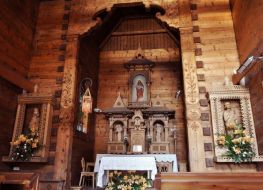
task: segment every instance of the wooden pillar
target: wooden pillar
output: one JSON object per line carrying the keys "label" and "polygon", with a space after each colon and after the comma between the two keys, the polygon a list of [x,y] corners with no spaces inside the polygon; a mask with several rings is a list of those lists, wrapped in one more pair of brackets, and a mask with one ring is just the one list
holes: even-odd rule
{"label": "wooden pillar", "polygon": [[165,139],[166,143],[168,140],[168,136],[169,130],[168,132],[169,128],[168,119],[166,116],[164,125],[165,133]]}
{"label": "wooden pillar", "polygon": [[203,141],[203,137],[200,116],[199,95],[197,75],[196,70],[194,46],[193,37],[192,31],[193,31],[192,27],[187,27],[183,28],[180,28],[181,42],[182,61],[183,73],[184,85],[185,103],[187,123],[189,154],[190,172],[197,172],[204,171],[206,167],[205,166],[205,154],[203,146],[204,142]]}
{"label": "wooden pillar", "polygon": [[70,180],[71,164],[73,133],[73,128],[75,104],[76,86],[77,57],[78,47],[78,36],[74,35],[75,36],[68,36],[68,41],[66,53],[66,57],[64,69],[64,73],[62,89],[61,106],[60,119],[60,123],[57,134],[57,143],[56,152],[55,159],[56,157],[55,164],[55,180],[65,180],[65,189],[69,189],[71,178]]}

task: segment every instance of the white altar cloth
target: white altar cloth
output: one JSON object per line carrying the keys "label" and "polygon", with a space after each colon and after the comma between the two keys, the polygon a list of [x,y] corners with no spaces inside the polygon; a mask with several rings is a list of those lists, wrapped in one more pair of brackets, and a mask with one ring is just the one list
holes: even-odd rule
{"label": "white altar cloth", "polygon": [[157,173],[155,158],[152,156],[144,155],[146,156],[132,156],[128,155],[124,156],[115,156],[117,155],[109,157],[102,157],[100,161],[98,173],[97,178],[97,186],[102,187],[103,187],[103,177],[105,173],[105,171],[110,170],[133,170],[146,171],[150,171],[151,173],[151,179],[154,180]]}
{"label": "white altar cloth", "polygon": [[121,157],[125,156],[132,157],[136,157],[153,156],[155,158],[156,162],[169,162],[173,163],[173,172],[178,172],[178,170],[177,159],[176,154],[141,154],[135,155],[137,154],[131,155],[126,155],[108,154],[97,154],[96,159],[94,170],[95,173],[98,173],[99,169],[99,167],[100,161],[102,157]]}

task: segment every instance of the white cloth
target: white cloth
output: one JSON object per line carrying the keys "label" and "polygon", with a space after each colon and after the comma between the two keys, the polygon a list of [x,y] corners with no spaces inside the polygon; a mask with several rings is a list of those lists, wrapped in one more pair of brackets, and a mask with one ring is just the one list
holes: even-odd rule
{"label": "white cloth", "polygon": [[102,157],[121,157],[125,156],[132,157],[136,157],[153,156],[155,158],[156,162],[169,162],[173,163],[173,172],[178,172],[178,170],[177,159],[176,154],[153,154],[135,155],[125,155],[107,154],[97,154],[96,159],[94,170],[94,172],[98,173],[99,169],[99,167],[100,161]]}
{"label": "white cloth", "polygon": [[125,156],[120,156],[102,157],[100,162],[99,167],[97,178],[97,186],[102,187],[103,187],[103,178],[105,171],[110,170],[132,170],[147,171],[151,171],[151,179],[154,180],[157,173],[155,158],[152,156],[144,155],[146,156],[133,156],[127,155]]}

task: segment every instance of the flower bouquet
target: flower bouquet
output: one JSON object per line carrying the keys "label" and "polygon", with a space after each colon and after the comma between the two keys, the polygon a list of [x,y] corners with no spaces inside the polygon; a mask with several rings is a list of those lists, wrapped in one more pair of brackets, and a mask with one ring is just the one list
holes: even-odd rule
{"label": "flower bouquet", "polygon": [[221,148],[225,148],[226,149],[226,153],[222,155],[233,160],[236,163],[247,162],[251,162],[254,156],[255,156],[255,152],[253,146],[254,138],[251,137],[245,129],[239,124],[235,124],[232,128],[227,130],[227,134],[219,135],[218,134],[217,143]]}
{"label": "flower bouquet", "polygon": [[33,155],[39,148],[40,147],[39,142],[39,137],[38,132],[34,129],[36,128],[31,127],[29,130],[28,134],[22,134],[13,142],[10,143],[14,146],[12,153],[11,154],[11,159],[14,160],[19,160],[26,161],[30,159]]}
{"label": "flower bouquet", "polygon": [[109,173],[109,181],[107,185],[105,190],[144,190],[149,187],[151,187],[151,180],[149,180],[143,175],[135,174],[135,172],[130,171],[129,170],[127,174],[125,174],[121,172],[114,171]]}

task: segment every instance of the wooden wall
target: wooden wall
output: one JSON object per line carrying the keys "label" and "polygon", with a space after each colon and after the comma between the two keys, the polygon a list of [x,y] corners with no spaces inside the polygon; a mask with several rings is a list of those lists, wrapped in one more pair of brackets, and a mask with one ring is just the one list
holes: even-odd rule
{"label": "wooden wall", "polygon": [[67,43],[68,20],[70,16],[63,16],[69,14],[69,9],[65,10],[65,8],[69,3],[62,0],[56,1],[41,1],[39,8],[39,14],[37,22],[35,38],[35,46],[32,57],[28,75],[30,80],[39,85],[40,92],[48,92],[53,94],[55,98],[54,109],[52,118],[51,135],[48,163],[40,165],[42,166],[34,169],[41,173],[40,180],[40,189],[57,188],[64,182],[57,178],[54,182],[55,177],[54,177],[56,169],[54,168],[55,160],[55,156],[57,148],[57,142],[58,128],[60,121],[60,110],[61,108],[60,103],[62,91],[63,77],[65,59]]}
{"label": "wooden wall", "polygon": [[263,19],[263,15],[262,11],[263,7],[263,1],[254,0],[248,1],[236,0],[232,0],[231,3],[232,12],[233,20],[235,31],[237,44],[241,63],[246,60],[249,55],[259,56],[263,51],[263,23],[260,21]]}
{"label": "wooden wall", "polygon": [[219,86],[224,84],[224,77],[231,79],[234,70],[236,70],[239,66],[239,60],[236,43],[232,17],[228,0],[214,0],[210,1],[204,0],[192,0],[190,8],[191,8],[192,20],[194,28],[193,36],[196,48],[195,51],[195,55],[197,70],[197,74],[200,98],[201,121],[203,130],[203,139],[205,155],[206,171],[236,171],[249,170],[253,171],[256,167],[254,165],[243,167],[238,167],[232,164],[215,163],[213,160],[214,155],[212,134],[210,107],[206,94],[212,87]]}
{"label": "wooden wall", "polygon": [[[263,17],[262,8],[263,10],[263,1],[258,1],[254,0],[248,1],[237,0],[233,0],[231,3],[232,13],[239,56],[239,58],[242,64],[250,55],[258,56],[263,53],[263,24],[261,21]],[[263,88],[262,83],[263,79],[262,62],[258,62],[256,66],[251,69],[246,76],[246,86],[249,87],[251,95],[251,100],[255,126],[257,137],[259,152],[259,154],[263,155],[263,126],[262,128],[263,118],[262,119],[263,111],[262,109],[263,105]],[[261,163],[261,171],[263,165]]]}
{"label": "wooden wall", "polygon": [[[78,101],[79,96],[77,96],[76,103],[78,105],[76,108],[76,112],[74,130],[75,130],[74,135],[72,147],[72,156],[71,165],[74,166],[71,170],[71,185],[78,185],[80,176],[81,166],[80,161],[83,156],[85,160],[90,162],[94,161],[94,153],[95,131],[95,113],[89,114],[89,117],[87,134],[76,130],[76,126],[78,119],[79,112],[78,107],[79,106]],[[78,71],[78,84],[80,84],[81,80],[88,77],[92,79],[92,85],[90,89],[93,99],[93,107],[94,109],[97,105],[98,78],[98,70],[99,66],[98,62],[99,52],[98,44],[94,40],[93,36],[84,36],[80,38],[79,58]]]}
{"label": "wooden wall", "polygon": [[[1,142],[0,149],[0,157],[9,155],[10,142],[11,142],[15,118],[17,103],[17,95],[22,93],[22,89],[14,85],[2,78],[2,72],[8,70],[26,79],[28,73],[33,46],[33,40],[35,32],[39,1],[33,0],[11,1],[1,0],[0,5],[1,9],[0,14],[0,68],[1,72],[0,81],[0,126],[1,130],[0,141]],[[0,161],[0,169],[5,169],[9,166]]]}
{"label": "wooden wall", "polygon": [[[21,93],[22,91],[21,89],[17,87],[5,80],[1,78],[0,79],[0,126],[1,130],[0,141],[0,158],[3,156],[7,156],[9,153],[10,147],[10,143],[12,140],[13,131],[16,113],[17,103],[17,95]],[[0,162],[0,170],[9,169],[8,165],[7,165],[2,162]]]}
{"label": "wooden wall", "polygon": [[9,68],[16,71],[16,72],[24,77],[26,77],[28,73],[33,45],[33,40],[35,32],[35,26],[37,18],[39,1],[37,0],[31,0],[13,1],[1,0],[0,3],[1,10],[0,15],[0,44],[1,42],[0,51],[0,66]]}

